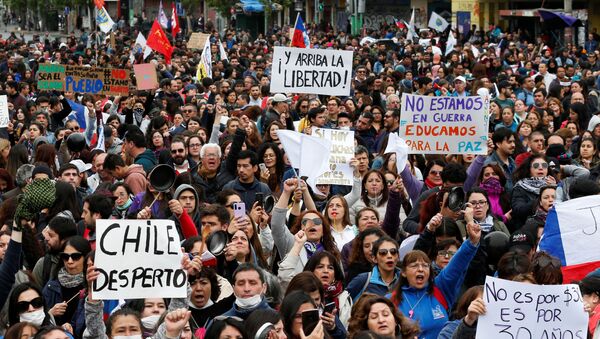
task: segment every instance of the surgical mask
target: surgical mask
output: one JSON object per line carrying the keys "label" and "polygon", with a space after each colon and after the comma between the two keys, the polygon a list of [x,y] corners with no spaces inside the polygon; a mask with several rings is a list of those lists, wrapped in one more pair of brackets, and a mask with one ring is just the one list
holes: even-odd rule
{"label": "surgical mask", "polygon": [[140,334],[136,335],[124,336],[113,336],[113,339],[142,339],[142,335]]}
{"label": "surgical mask", "polygon": [[255,307],[259,305],[262,300],[262,296],[260,294],[247,298],[236,298],[235,304],[239,307],[245,309],[250,309]]}
{"label": "surgical mask", "polygon": [[121,210],[125,210],[129,208],[132,203],[132,199],[131,198],[127,198],[129,199],[122,205],[117,205],[117,209]]}
{"label": "surgical mask", "polygon": [[154,329],[160,318],[160,315],[150,315],[152,316],[145,317],[141,319],[142,324],[144,328],[149,329]]}
{"label": "surgical mask", "polygon": [[20,318],[20,322],[27,322],[32,323],[37,326],[41,326],[45,318],[45,314],[43,308],[40,309],[32,312],[29,312],[23,313],[19,316]]}

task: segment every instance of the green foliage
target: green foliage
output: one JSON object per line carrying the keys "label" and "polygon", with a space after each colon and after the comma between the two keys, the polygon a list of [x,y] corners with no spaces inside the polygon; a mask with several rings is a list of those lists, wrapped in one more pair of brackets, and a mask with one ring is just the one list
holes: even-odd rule
{"label": "green foliage", "polygon": [[[215,9],[219,14],[225,18],[231,17],[230,16],[230,9],[235,5],[235,1],[231,0],[206,0],[208,6]],[[194,1],[192,0],[184,0],[187,1]]]}

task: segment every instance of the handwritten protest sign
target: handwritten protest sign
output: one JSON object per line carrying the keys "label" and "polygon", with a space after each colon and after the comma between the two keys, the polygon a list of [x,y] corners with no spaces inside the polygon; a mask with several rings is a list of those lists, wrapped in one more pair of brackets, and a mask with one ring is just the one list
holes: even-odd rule
{"label": "handwritten protest sign", "polygon": [[181,267],[180,240],[173,221],[169,220],[137,220],[125,219],[123,220],[97,220],[96,224],[97,232],[97,239],[95,259],[95,265],[100,274],[93,286],[93,298],[102,300],[111,299],[127,299],[153,297],[186,297],[186,289],[187,277],[186,273]]}
{"label": "handwritten protest sign", "polygon": [[488,113],[486,99],[479,96],[461,97],[451,97],[445,96],[439,97],[421,96],[404,93],[402,97],[402,103],[399,136],[404,139],[408,145],[410,154],[487,154],[487,118]]}
{"label": "handwritten protest sign", "polygon": [[43,63],[39,65],[38,73],[36,73],[38,78],[37,85],[39,90],[57,90],[62,91],[64,88],[64,80],[65,66],[55,64]]}
{"label": "handwritten protest sign", "polygon": [[42,64],[38,73],[38,88],[42,90],[51,90],[68,91],[82,93],[113,95],[128,95],[130,82],[130,71],[125,69],[92,68],[88,67],[76,66],[48,65]]}
{"label": "handwritten protest sign", "polygon": [[137,64],[133,65],[135,75],[136,79],[137,89],[142,90],[154,89],[158,88],[158,82],[156,69],[154,65],[155,64],[147,63],[145,64]]}
{"label": "handwritten protest sign", "polygon": [[312,127],[312,136],[317,137],[331,141],[331,153],[329,159],[329,170],[316,179],[316,184],[347,185],[352,186],[353,182],[353,170],[350,166],[350,161],[354,156],[354,132],[346,130],[337,130]]}
{"label": "handwritten protest sign", "polygon": [[476,339],[501,338],[525,338],[529,339],[538,338],[579,338],[583,339],[587,337],[588,316],[585,312],[580,291],[578,285],[536,285],[516,282],[495,278],[488,276],[484,285],[483,298],[486,305],[486,314],[479,317]]}
{"label": "handwritten protest sign", "polygon": [[210,36],[210,34],[200,33],[194,32],[196,33],[191,33],[190,37],[187,44],[187,48],[190,49],[201,49],[205,46],[205,42]]}
{"label": "handwritten protest sign", "polygon": [[281,47],[274,47],[271,84],[271,92],[323,94],[330,95],[349,96],[351,87],[353,51],[345,51]]}
{"label": "handwritten protest sign", "polygon": [[8,106],[7,96],[5,95],[0,95],[0,128],[2,128],[7,127],[10,120]]}
{"label": "handwritten protest sign", "polygon": [[600,267],[600,251],[589,251],[590,248],[595,248],[600,241],[600,196],[592,195],[555,204],[548,214],[542,237],[539,244],[540,249],[552,254],[561,260],[563,275],[563,281],[568,282],[581,279],[589,272]]}

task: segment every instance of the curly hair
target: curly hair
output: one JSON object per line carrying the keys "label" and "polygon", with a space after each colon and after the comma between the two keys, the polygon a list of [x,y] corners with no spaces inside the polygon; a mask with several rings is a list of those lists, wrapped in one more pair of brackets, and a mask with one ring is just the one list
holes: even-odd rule
{"label": "curly hair", "polygon": [[387,298],[369,293],[364,293],[359,299],[352,309],[351,315],[348,326],[348,338],[353,339],[355,335],[364,330],[368,330],[368,320],[370,311],[373,305],[380,303],[387,305],[395,320],[396,325],[399,325],[401,333],[395,333],[395,338],[400,338],[405,339],[414,338],[420,331],[418,325],[410,320],[400,312],[396,306]]}

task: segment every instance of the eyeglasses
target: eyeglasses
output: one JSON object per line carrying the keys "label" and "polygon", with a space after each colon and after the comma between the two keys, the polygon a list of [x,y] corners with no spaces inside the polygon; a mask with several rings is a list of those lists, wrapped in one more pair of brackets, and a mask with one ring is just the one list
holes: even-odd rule
{"label": "eyeglasses", "polygon": [[195,143],[193,144],[189,144],[189,147],[192,148],[200,147],[202,145],[199,143]]}
{"label": "eyeglasses", "polygon": [[430,174],[435,176],[440,175],[441,175],[442,171],[430,170],[429,174],[430,172]]}
{"label": "eyeglasses", "polygon": [[377,253],[381,256],[387,256],[389,252],[392,256],[398,255],[398,249],[394,248],[390,248],[392,249],[379,249]]}
{"label": "eyeglasses", "polygon": [[389,185],[392,185],[393,184],[395,180],[388,180],[385,182]]}
{"label": "eyeglasses", "polygon": [[384,115],[384,117],[385,119],[390,118],[394,117],[392,116],[394,115],[389,115],[388,114]]}
{"label": "eyeglasses", "polygon": [[456,251],[444,250],[439,250],[437,254],[438,256],[447,257],[453,257],[456,253]]}
{"label": "eyeglasses", "polygon": [[543,169],[547,169],[548,167],[548,163],[544,162],[542,163],[534,163],[532,164],[532,168],[537,169],[539,169],[541,167]]}
{"label": "eyeglasses", "polygon": [[320,225],[322,224],[322,220],[319,218],[311,218],[313,219],[307,218],[303,218],[301,222],[302,225],[305,226],[307,225],[309,221],[313,223],[315,225]]}
{"label": "eyeglasses", "polygon": [[171,149],[171,154],[185,153],[185,149],[173,149],[172,151]]}
{"label": "eyeglasses", "polygon": [[79,126],[76,126],[69,128],[69,130],[74,131],[79,131],[80,129],[80,127]]}
{"label": "eyeglasses", "polygon": [[189,109],[185,109],[181,111],[185,113],[192,112],[194,111],[190,109]]}
{"label": "eyeglasses", "polygon": [[307,109],[308,107],[308,105],[301,105],[300,108],[303,109]]}
{"label": "eyeglasses", "polygon": [[407,265],[407,268],[410,269],[415,270],[419,268],[424,268],[422,269],[427,270],[430,268],[430,264],[426,263],[414,263]]}
{"label": "eyeglasses", "polygon": [[484,206],[488,203],[487,202],[486,200],[481,200],[477,201],[469,201],[470,204],[474,206]]}
{"label": "eyeglasses", "polygon": [[17,311],[20,315],[20,313],[24,313],[28,311],[30,305],[34,307],[36,309],[40,308],[44,306],[44,303],[42,297],[37,297],[29,301],[21,301],[17,302]]}
{"label": "eyeglasses", "polygon": [[67,253],[63,252],[59,254],[60,258],[64,261],[69,261],[67,260],[72,259],[73,261],[77,261],[83,257],[83,254],[77,252],[69,254],[70,253]]}

